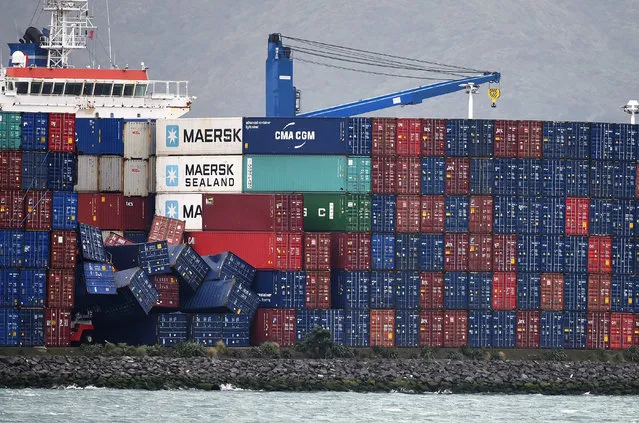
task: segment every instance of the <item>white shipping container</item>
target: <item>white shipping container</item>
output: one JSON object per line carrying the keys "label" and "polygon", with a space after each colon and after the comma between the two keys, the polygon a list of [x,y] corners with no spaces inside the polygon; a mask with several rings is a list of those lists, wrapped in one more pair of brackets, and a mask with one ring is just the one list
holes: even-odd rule
{"label": "white shipping container", "polygon": [[155,122],[151,121],[134,121],[130,122],[124,121],[124,134],[123,138],[124,146],[124,158],[143,159],[148,159],[155,149]]}
{"label": "white shipping container", "polygon": [[120,156],[99,156],[99,192],[123,192],[123,158]]}
{"label": "white shipping container", "polygon": [[76,185],[74,187],[74,192],[98,192],[98,182],[99,156],[89,155],[79,155],[77,158],[77,168],[78,176]]}
{"label": "white shipping container", "polygon": [[148,173],[149,171],[148,186],[148,192],[152,194],[156,192],[156,156],[153,155],[149,157]]}
{"label": "white shipping container", "polygon": [[181,193],[169,194],[157,194],[155,204],[155,214],[158,216],[168,217],[185,221],[185,229],[188,231],[202,231],[202,194],[196,193],[187,194]]}
{"label": "white shipping container", "polygon": [[123,177],[124,191],[124,196],[128,197],[133,196],[141,196],[145,197],[148,196],[149,176],[149,165],[148,160],[130,159],[124,159],[124,173]]}
{"label": "white shipping container", "polygon": [[158,193],[171,192],[180,192],[184,193],[193,192],[207,193],[236,192],[242,192],[242,155],[217,156],[158,156],[156,164],[156,188]]}
{"label": "white shipping container", "polygon": [[235,155],[242,154],[242,117],[236,118],[193,118],[171,119],[158,119],[156,123],[156,155],[160,156],[171,155]]}

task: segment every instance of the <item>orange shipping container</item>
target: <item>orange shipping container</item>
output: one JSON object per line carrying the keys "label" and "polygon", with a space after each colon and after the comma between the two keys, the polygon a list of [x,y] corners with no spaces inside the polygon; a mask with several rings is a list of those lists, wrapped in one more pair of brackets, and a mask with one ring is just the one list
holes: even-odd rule
{"label": "orange shipping container", "polygon": [[564,275],[557,273],[545,273],[541,275],[541,295],[540,306],[541,310],[556,311],[561,311],[564,307]]}
{"label": "orange shipping container", "polygon": [[611,313],[610,326],[610,349],[626,349],[633,345],[635,320],[633,313],[616,313]]}
{"label": "orange shipping container", "polygon": [[395,343],[394,337],[395,325],[395,310],[391,309],[370,309],[370,346],[394,347]]}

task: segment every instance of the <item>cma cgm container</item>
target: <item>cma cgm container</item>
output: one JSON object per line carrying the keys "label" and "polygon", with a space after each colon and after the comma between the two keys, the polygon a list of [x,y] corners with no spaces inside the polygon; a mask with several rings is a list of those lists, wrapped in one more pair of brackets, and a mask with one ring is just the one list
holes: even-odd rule
{"label": "cma cgm container", "polygon": [[48,188],[48,168],[47,159],[48,155],[46,152],[36,151],[22,151],[22,174],[21,185],[22,189],[40,190],[44,190]]}
{"label": "cma cgm container", "polygon": [[350,154],[359,155],[371,155],[372,149],[372,122],[371,118],[347,118],[347,136]]}
{"label": "cma cgm container", "polygon": [[226,155],[242,155],[242,118],[200,118],[160,119],[156,120],[156,155],[161,156],[173,155],[177,156]]}
{"label": "cma cgm container", "polygon": [[50,257],[50,252],[49,248],[50,244],[49,231],[25,231],[24,240],[24,247],[23,266],[26,268],[48,268],[50,263],[49,259]]}
{"label": "cma cgm container", "polygon": [[5,307],[17,307],[19,302],[20,294],[20,270],[16,268],[9,269],[0,269],[0,311]]}
{"label": "cma cgm container", "polygon": [[396,270],[411,270],[420,269],[420,265],[421,253],[420,255],[421,237],[417,234],[401,234],[399,233],[395,235],[395,266]]}
{"label": "cma cgm container", "polygon": [[242,192],[242,155],[201,156],[158,156],[156,162],[156,192]]}
{"label": "cma cgm container", "polygon": [[253,326],[251,332],[251,343],[254,345],[260,345],[265,342],[271,342],[279,344],[281,346],[290,346],[296,343],[296,313],[294,309],[272,309],[258,308],[253,322]]}
{"label": "cma cgm container", "polygon": [[446,122],[446,156],[468,156],[468,153],[470,141],[470,121],[465,119],[448,119]]}
{"label": "cma cgm container", "polygon": [[77,180],[76,171],[76,157],[74,153],[48,152],[47,163],[48,168],[47,177],[47,188],[51,190],[60,191],[72,191]]}
{"label": "cma cgm container", "polygon": [[24,250],[24,232],[17,230],[0,230],[0,268],[17,268],[22,267]]}
{"label": "cma cgm container", "polygon": [[208,264],[211,270],[209,272],[207,276],[208,279],[235,279],[250,286],[255,276],[255,268],[240,257],[229,251],[227,251],[216,255],[202,256],[203,260]]}
{"label": "cma cgm container", "polygon": [[[202,216],[202,202],[203,194],[197,193],[165,193],[155,195],[155,214],[158,216],[175,219],[184,222],[184,229],[191,231],[200,231],[203,229]],[[228,216],[229,220],[235,216]]]}
{"label": "cma cgm container", "polygon": [[17,346],[19,342],[19,311],[14,308],[0,308],[0,346]]}
{"label": "cma cgm container", "polygon": [[33,307],[44,308],[46,301],[46,296],[47,274],[46,269],[22,269],[20,272],[20,307]]}
{"label": "cma cgm container", "polygon": [[470,158],[470,177],[469,190],[470,194],[479,195],[491,195],[494,190],[494,164],[492,158]]}
{"label": "cma cgm container", "polygon": [[415,310],[400,310],[396,310],[395,323],[395,347],[416,347],[419,345],[420,323],[420,319],[419,312]]}
{"label": "cma cgm container", "polygon": [[229,313],[223,314],[197,314],[193,315],[190,323],[190,339],[199,344],[204,345],[213,346],[221,341],[226,345],[232,347],[249,347],[249,335],[251,320],[249,316],[241,316]]}
{"label": "cma cgm container", "polygon": [[370,308],[374,309],[395,308],[395,297],[394,288],[396,284],[395,279],[395,273],[388,271],[371,271],[370,292]]}
{"label": "cma cgm container", "polygon": [[[303,229],[310,232],[323,231],[371,232],[371,199],[368,195],[352,194],[323,194],[305,193],[303,196]],[[298,230],[303,230],[300,225]]]}
{"label": "cma cgm container", "polygon": [[494,121],[490,120],[470,120],[470,127],[469,150],[469,156],[474,157],[489,157],[494,155]]}
{"label": "cma cgm container", "polygon": [[19,312],[19,345],[25,347],[30,347],[43,346],[45,343],[45,322],[44,309],[21,309]]}

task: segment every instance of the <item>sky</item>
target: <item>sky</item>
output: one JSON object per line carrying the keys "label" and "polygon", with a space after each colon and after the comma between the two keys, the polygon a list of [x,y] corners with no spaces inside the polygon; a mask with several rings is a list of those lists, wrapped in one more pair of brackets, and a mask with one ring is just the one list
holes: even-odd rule
{"label": "sky", "polygon": [[[629,99],[639,99],[639,85],[636,81],[639,59],[635,45],[639,35],[639,2],[626,0],[607,2],[592,0],[573,1],[559,0],[449,0],[379,0],[375,1],[253,0],[109,0],[111,37],[116,64],[137,69],[142,61],[149,67],[150,78],[160,80],[188,80],[190,94],[197,97],[188,117],[260,116],[265,114],[265,67],[268,34],[276,32],[295,37],[418,59],[502,72],[501,95],[496,108],[491,108],[486,86],[481,87],[475,98],[475,117],[489,119],[560,120],[627,122],[630,118],[620,109]],[[366,75],[293,61],[295,86],[302,91],[303,112],[424,85],[431,82],[387,76]],[[15,41],[31,23],[40,28],[48,25],[48,14],[39,12],[37,0],[19,2],[1,0],[0,29],[2,62],[6,65],[8,58],[6,43]],[[369,114],[375,116],[462,118],[467,116],[467,95],[459,92],[425,100],[421,105],[389,108]],[[94,0],[91,4],[98,36],[91,47],[103,67],[108,66],[108,37],[105,0]],[[72,63],[78,67],[88,65],[87,54],[72,56]]]}

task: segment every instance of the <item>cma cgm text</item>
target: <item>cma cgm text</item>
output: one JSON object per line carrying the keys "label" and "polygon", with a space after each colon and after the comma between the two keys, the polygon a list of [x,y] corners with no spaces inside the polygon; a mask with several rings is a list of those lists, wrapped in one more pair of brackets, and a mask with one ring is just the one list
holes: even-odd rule
{"label": "cma cgm text", "polygon": [[280,131],[275,131],[275,140],[302,140],[311,141],[315,140],[315,131],[289,131],[284,130]]}
{"label": "cma cgm text", "polygon": [[184,129],[183,134],[184,143],[207,142],[242,142],[241,137],[241,128],[226,128],[224,129]]}

